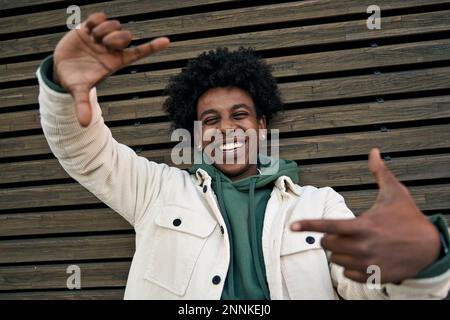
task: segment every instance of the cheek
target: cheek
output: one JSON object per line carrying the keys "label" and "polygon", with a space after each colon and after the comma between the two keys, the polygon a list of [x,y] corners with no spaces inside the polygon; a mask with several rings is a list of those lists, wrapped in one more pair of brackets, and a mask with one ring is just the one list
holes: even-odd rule
{"label": "cheek", "polygon": [[258,124],[254,119],[250,118],[246,118],[238,121],[236,121],[236,128],[242,129],[243,131],[252,130],[258,130]]}
{"label": "cheek", "polygon": [[213,142],[214,142],[214,137],[216,133],[217,135],[218,130],[216,127],[212,126],[203,126],[202,128],[201,137],[200,134],[198,134],[197,139],[201,139],[201,144],[204,149],[205,147]]}

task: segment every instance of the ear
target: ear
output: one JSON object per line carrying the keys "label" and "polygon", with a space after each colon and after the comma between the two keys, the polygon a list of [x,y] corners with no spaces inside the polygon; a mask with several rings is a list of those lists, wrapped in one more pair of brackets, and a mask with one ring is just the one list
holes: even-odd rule
{"label": "ear", "polygon": [[195,122],[194,120],[193,138],[194,138],[193,145],[196,149],[200,150],[202,149],[203,133],[202,126],[202,122],[197,120]]}
{"label": "ear", "polygon": [[266,119],[264,115],[262,115],[258,120],[258,129],[264,129],[268,128],[266,126]]}

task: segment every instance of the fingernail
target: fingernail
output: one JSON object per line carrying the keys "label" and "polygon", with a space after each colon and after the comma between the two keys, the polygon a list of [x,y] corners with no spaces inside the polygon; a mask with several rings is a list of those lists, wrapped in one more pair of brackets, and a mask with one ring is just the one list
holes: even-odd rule
{"label": "fingernail", "polygon": [[291,226],[291,230],[294,231],[300,231],[301,229],[301,224],[297,222],[295,224],[294,222]]}

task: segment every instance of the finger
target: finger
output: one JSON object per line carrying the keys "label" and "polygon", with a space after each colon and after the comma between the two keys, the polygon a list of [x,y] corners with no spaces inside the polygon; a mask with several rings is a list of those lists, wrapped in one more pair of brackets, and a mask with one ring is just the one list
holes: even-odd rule
{"label": "finger", "polygon": [[74,89],[72,93],[75,101],[76,107],[76,112],[77,118],[81,126],[86,127],[89,125],[92,117],[92,111],[89,98],[89,88],[84,86],[79,86]]}
{"label": "finger", "polygon": [[129,31],[125,30],[126,31],[114,31],[105,36],[102,40],[102,42],[108,49],[113,50],[122,50],[128,47],[128,46],[132,39],[132,35]]}
{"label": "finger", "polygon": [[92,31],[92,37],[93,35],[95,41],[99,43],[101,43],[103,38],[104,37],[114,31],[119,30],[121,29],[121,25],[119,21],[117,20],[111,20],[103,22],[95,27]]}
{"label": "finger", "polygon": [[142,44],[136,47],[124,50],[124,60],[125,64],[129,64],[137,60],[145,57],[151,54],[155,53],[164,49],[169,45],[170,41],[167,37],[161,37],[155,39],[148,43]]}
{"label": "finger", "polygon": [[346,235],[357,235],[361,233],[361,229],[359,225],[359,221],[357,217],[353,219],[321,219],[301,220],[296,222],[291,225],[291,231],[313,231],[317,232],[326,233]]}
{"label": "finger", "polygon": [[91,32],[93,28],[94,28],[101,23],[105,21],[106,21],[107,17],[105,13],[101,12],[98,12],[91,14],[88,18],[85,23],[85,25],[88,30],[88,32]]}
{"label": "finger", "polygon": [[345,269],[344,272],[344,276],[348,278],[357,282],[364,283],[367,281],[369,275],[367,273],[355,270],[347,269]]}
{"label": "finger", "polygon": [[379,187],[380,192],[384,192],[389,193],[393,191],[397,188],[400,183],[394,175],[389,169],[381,158],[379,149],[375,148],[370,151],[369,157],[369,169],[374,177]]}
{"label": "finger", "polygon": [[330,261],[343,267],[347,269],[353,270],[361,272],[365,272],[367,267],[366,266],[361,260],[354,256],[345,254],[340,254],[332,253],[330,257]]}
{"label": "finger", "polygon": [[343,236],[332,234],[326,234],[321,240],[321,246],[326,250],[330,251],[334,254],[341,254],[345,255],[354,256],[361,258],[368,256],[371,253],[367,251],[367,247],[364,243],[364,240],[359,237],[353,237]]}

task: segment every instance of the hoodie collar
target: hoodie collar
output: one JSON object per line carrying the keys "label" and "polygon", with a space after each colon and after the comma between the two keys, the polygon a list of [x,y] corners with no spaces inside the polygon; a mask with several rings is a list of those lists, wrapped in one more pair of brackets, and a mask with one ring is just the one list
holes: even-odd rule
{"label": "hoodie collar", "polygon": [[[300,187],[292,181],[291,177],[284,175],[277,178],[274,183],[275,187],[279,190],[282,195],[289,195],[289,192],[291,192],[298,196],[300,195]],[[210,189],[212,179],[210,175],[204,170],[199,168],[195,171],[196,183],[199,186],[208,186]]]}

